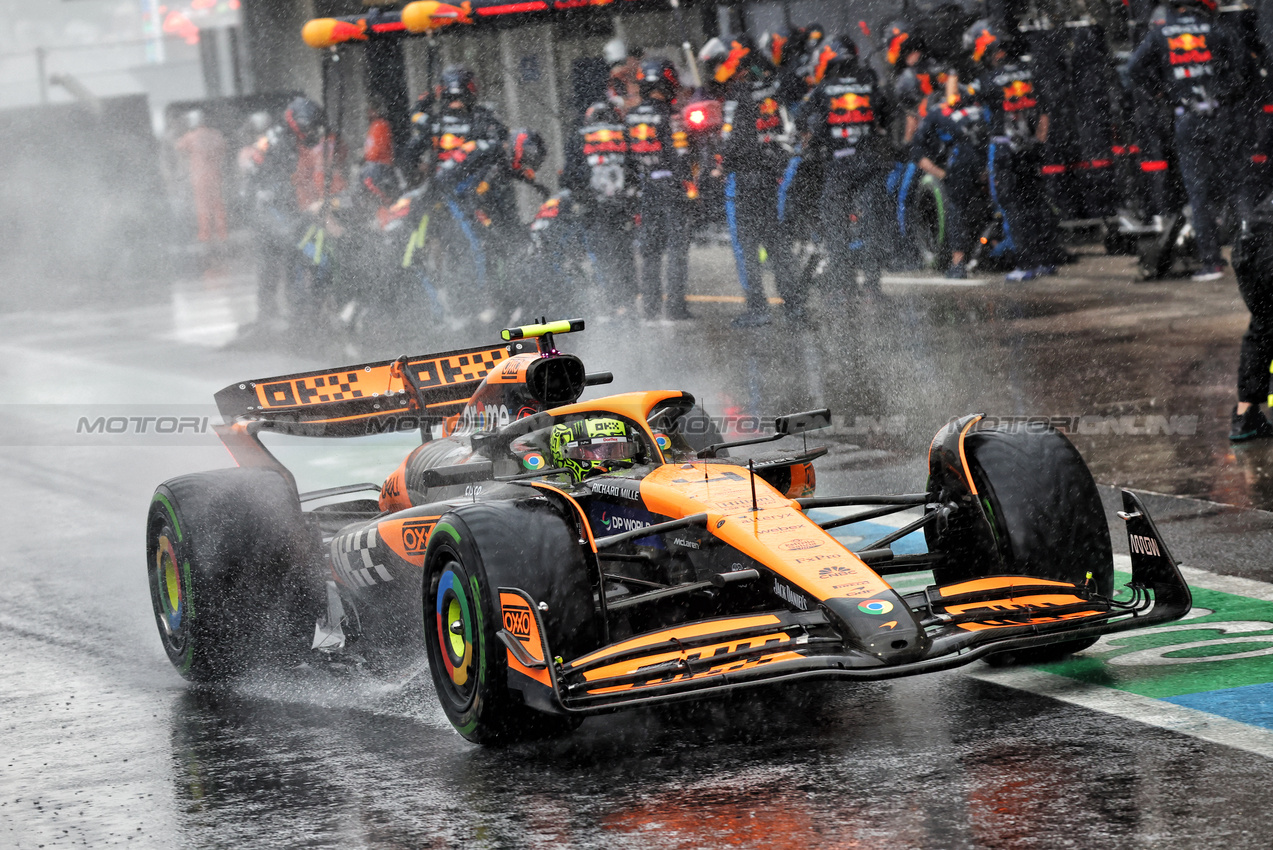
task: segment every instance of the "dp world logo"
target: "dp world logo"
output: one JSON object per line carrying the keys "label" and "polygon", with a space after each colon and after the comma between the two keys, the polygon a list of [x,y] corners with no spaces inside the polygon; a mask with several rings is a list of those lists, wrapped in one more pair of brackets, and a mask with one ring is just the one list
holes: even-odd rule
{"label": "dp world logo", "polygon": [[618,515],[611,516],[608,512],[603,511],[601,516],[600,523],[607,531],[616,532],[622,532],[646,528],[650,526],[650,522],[635,518]]}

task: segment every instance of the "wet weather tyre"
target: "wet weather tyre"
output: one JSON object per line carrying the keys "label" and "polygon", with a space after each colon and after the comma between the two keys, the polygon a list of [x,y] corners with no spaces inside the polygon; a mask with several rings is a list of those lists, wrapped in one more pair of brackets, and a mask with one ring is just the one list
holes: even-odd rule
{"label": "wet weather tyre", "polygon": [[[492,577],[493,562],[513,553],[526,570],[534,570],[564,545],[573,549],[576,540],[560,520],[543,534],[539,522],[529,526],[514,503],[497,502],[471,505],[467,511],[444,514],[431,533],[426,553],[423,601],[423,628],[430,670],[439,702],[451,723],[463,737],[475,743],[498,746],[565,733],[579,725],[576,718],[546,714],[527,706],[519,694],[508,687],[508,652],[496,635],[501,627],[498,588]],[[554,600],[551,608],[555,613],[563,607]]]}
{"label": "wet weather tyre", "polygon": [[[993,574],[980,564],[1002,562],[1005,573],[1068,582],[1082,586],[1089,581],[1096,592],[1109,598],[1113,593],[1113,558],[1109,529],[1097,487],[1084,461],[1066,437],[1053,429],[973,429],[964,440],[968,466],[992,532],[989,545],[996,549],[983,560],[960,558],[961,563],[940,566],[933,571],[937,584],[943,585]],[[1090,647],[1096,638],[1085,639],[990,656],[989,663],[1040,663]],[[936,545],[968,551],[978,545],[968,541],[943,541]]]}
{"label": "wet weather tyre", "polygon": [[943,189],[940,181],[926,174],[918,183],[907,210],[907,228],[911,235],[924,268],[938,268],[945,257],[945,211]]}
{"label": "wet weather tyre", "polygon": [[275,471],[232,468],[172,478],[157,488],[149,508],[146,529],[147,572],[153,611],[166,654],[183,677],[198,682],[216,682],[243,671],[250,663],[277,659],[281,652],[303,648],[305,617],[311,614],[314,591],[306,581],[317,556],[316,543],[306,529],[295,490]]}

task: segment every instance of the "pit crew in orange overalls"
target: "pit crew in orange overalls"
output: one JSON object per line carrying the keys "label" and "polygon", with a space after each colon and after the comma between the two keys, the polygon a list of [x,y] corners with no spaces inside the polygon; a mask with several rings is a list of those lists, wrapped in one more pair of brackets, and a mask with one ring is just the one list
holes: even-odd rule
{"label": "pit crew in orange overalls", "polygon": [[224,171],[227,146],[225,138],[221,133],[205,124],[202,111],[194,110],[187,114],[188,131],[175,142],[175,147],[185,157],[191,182],[198,230],[197,237],[200,242],[224,242],[227,238],[226,215],[223,192]]}

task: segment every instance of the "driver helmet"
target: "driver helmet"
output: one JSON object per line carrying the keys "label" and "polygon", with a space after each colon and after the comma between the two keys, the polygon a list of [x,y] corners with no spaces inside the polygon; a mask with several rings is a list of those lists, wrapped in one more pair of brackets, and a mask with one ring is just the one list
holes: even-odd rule
{"label": "driver helmet", "polygon": [[639,67],[637,77],[639,92],[643,98],[648,98],[654,91],[661,91],[669,101],[675,98],[680,84],[679,75],[674,65],[668,59],[650,59],[642,62]]}
{"label": "driver helmet", "polygon": [[439,88],[442,99],[448,102],[455,101],[460,101],[466,109],[471,109],[476,105],[478,88],[476,75],[470,68],[460,65],[446,66],[441,75]]}
{"label": "driver helmet", "polygon": [[963,47],[968,53],[975,64],[991,64],[992,58],[997,50],[1006,48],[1006,39],[1003,33],[989,19],[981,19],[974,23],[965,33],[963,37]]}
{"label": "driver helmet", "polygon": [[616,467],[630,468],[639,452],[639,445],[627,424],[617,418],[607,417],[595,417],[555,425],[551,432],[549,447],[553,466],[568,470],[576,482],[580,482],[590,475],[597,474]]}
{"label": "driver helmet", "polygon": [[546,153],[546,147],[542,136],[536,131],[526,128],[518,128],[511,133],[506,143],[512,169],[519,172],[530,172],[526,175],[533,178],[533,172],[543,163]]}
{"label": "driver helmet", "polygon": [[290,102],[284,114],[284,121],[302,144],[308,146],[314,145],[321,139],[326,121],[325,113],[321,106],[305,97],[297,97]]}

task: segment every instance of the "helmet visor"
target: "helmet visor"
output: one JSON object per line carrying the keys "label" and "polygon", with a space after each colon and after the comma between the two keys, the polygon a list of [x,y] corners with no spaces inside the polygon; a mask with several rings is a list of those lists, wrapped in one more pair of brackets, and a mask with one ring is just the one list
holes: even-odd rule
{"label": "helmet visor", "polygon": [[625,436],[611,436],[609,437],[599,437],[567,443],[563,450],[564,457],[582,461],[597,461],[631,459],[637,455],[637,445]]}

